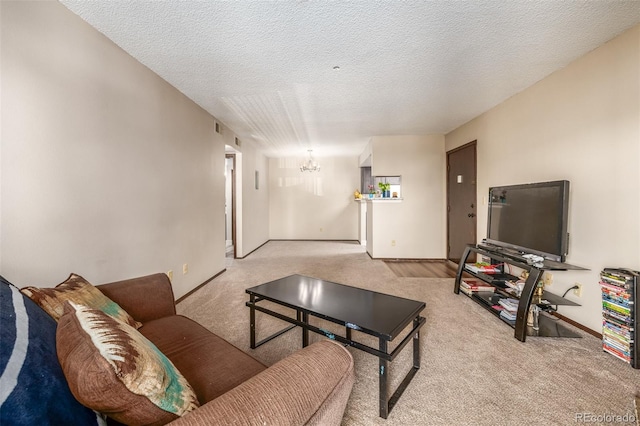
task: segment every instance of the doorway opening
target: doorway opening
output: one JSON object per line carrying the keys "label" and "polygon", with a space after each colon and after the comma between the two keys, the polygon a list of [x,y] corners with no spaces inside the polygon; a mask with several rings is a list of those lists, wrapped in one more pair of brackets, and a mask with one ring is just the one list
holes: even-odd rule
{"label": "doorway opening", "polygon": [[235,195],[236,181],[235,177],[236,163],[236,158],[235,154],[226,152],[225,157],[225,240],[225,254],[226,258],[235,259],[237,255],[236,246],[236,223],[235,216],[236,212],[235,201]]}

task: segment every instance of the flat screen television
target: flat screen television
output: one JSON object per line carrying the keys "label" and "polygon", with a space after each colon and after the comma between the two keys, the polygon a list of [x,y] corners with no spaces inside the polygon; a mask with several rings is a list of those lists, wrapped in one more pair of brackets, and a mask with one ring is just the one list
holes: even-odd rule
{"label": "flat screen television", "polygon": [[568,251],[568,215],[569,181],[561,180],[557,181],[493,187],[489,188],[489,197],[487,235],[486,242],[490,244],[502,247],[522,253],[538,255],[553,261],[564,262]]}

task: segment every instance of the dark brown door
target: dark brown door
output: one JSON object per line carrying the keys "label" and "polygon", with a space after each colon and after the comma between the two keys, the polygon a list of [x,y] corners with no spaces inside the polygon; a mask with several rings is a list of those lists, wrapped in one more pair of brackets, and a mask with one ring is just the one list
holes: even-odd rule
{"label": "dark brown door", "polygon": [[447,229],[447,258],[452,261],[458,263],[466,245],[476,243],[476,225],[477,213],[476,186],[476,140],[451,151],[447,152]]}

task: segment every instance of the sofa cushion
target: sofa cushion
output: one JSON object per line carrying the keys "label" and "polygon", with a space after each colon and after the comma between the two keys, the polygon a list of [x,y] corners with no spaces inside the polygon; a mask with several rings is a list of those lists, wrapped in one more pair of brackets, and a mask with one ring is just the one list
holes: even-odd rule
{"label": "sofa cushion", "polygon": [[136,328],[140,328],[142,324],[133,319],[127,312],[79,275],[72,273],[67,280],[53,288],[23,287],[21,291],[39,305],[57,321],[59,320],[63,313],[63,308],[65,301],[70,301],[93,308],[101,310],[109,315],[126,323]]}
{"label": "sofa cushion", "polygon": [[179,419],[175,422],[175,426],[200,426],[209,424],[240,425],[300,425],[313,426],[340,425],[355,380],[354,363],[350,352],[340,344],[330,340],[322,340],[308,346],[279,361],[263,372],[253,377],[221,396]]}
{"label": "sofa cushion", "polygon": [[68,302],[64,306],[64,314],[60,319],[57,332],[57,350],[59,359],[72,392],[83,404],[105,414],[122,423],[129,424],[164,424],[198,407],[197,398],[186,380],[168,359],[150,342],[134,328],[107,315],[103,311]]}
{"label": "sofa cushion", "polygon": [[102,417],[92,410],[80,404],[73,396],[66,381],[56,355],[56,322],[30,299],[21,294],[17,287],[9,284],[4,278],[0,277],[0,363],[0,425],[91,425],[104,424]]}
{"label": "sofa cushion", "polygon": [[231,344],[192,320],[180,315],[176,315],[146,322],[139,331],[151,341],[171,360],[187,379],[195,391],[201,404],[205,403],[214,399],[266,369],[264,365]]}

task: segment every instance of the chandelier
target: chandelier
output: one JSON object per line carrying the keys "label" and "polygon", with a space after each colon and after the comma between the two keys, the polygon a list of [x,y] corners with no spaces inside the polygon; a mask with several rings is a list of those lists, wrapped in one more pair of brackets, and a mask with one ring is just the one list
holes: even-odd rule
{"label": "chandelier", "polygon": [[312,155],[312,150],[308,150],[309,155],[307,160],[303,162],[300,166],[300,170],[301,172],[308,171],[312,172],[315,171],[320,171],[320,166],[314,159]]}

